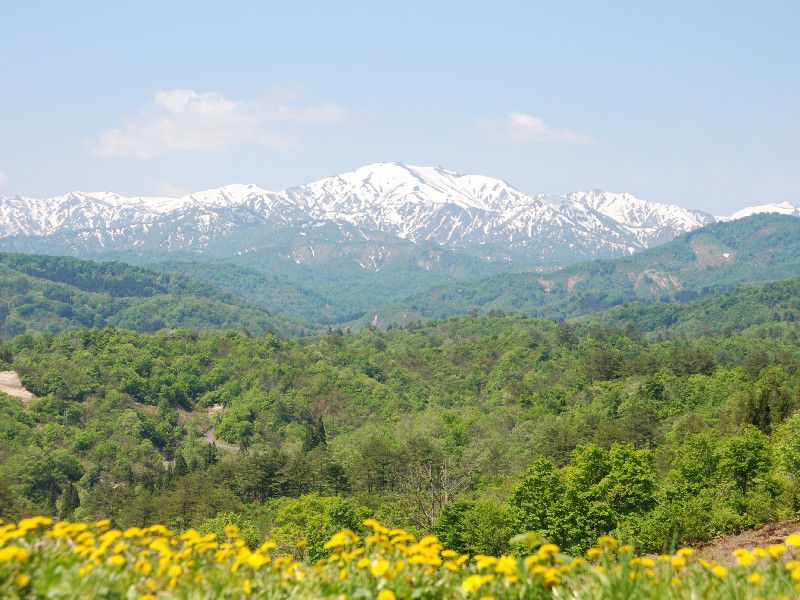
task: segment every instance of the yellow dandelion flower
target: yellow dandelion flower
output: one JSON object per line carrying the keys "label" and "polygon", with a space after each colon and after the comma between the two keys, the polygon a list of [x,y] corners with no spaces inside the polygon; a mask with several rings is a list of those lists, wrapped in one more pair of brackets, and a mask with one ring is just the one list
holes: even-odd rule
{"label": "yellow dandelion flower", "polygon": [[90,524],[91,527],[97,529],[103,530],[108,528],[110,525],[110,520],[108,519],[104,519],[100,520]]}
{"label": "yellow dandelion flower", "polygon": [[728,574],[728,569],[720,565],[716,565],[718,566],[713,567],[712,571],[714,575],[720,578],[725,578]]}
{"label": "yellow dandelion flower", "polygon": [[27,549],[16,546],[10,546],[0,549],[0,562],[10,562],[8,561],[25,562],[30,557],[30,553]]}
{"label": "yellow dandelion flower", "polygon": [[478,569],[484,569],[489,567],[495,564],[498,559],[494,556],[479,554],[474,557]]}
{"label": "yellow dandelion flower", "polygon": [[464,591],[468,593],[472,593],[476,591],[483,585],[484,581],[482,575],[472,575],[466,578],[462,581],[461,586]]}
{"label": "yellow dandelion flower", "polygon": [[557,544],[547,543],[541,546],[538,551],[538,555],[546,557],[559,552],[560,548]]}
{"label": "yellow dandelion flower", "polygon": [[763,578],[761,574],[760,573],[754,572],[748,578],[748,582],[752,584],[758,584],[762,582]]}
{"label": "yellow dandelion flower", "polygon": [[363,525],[370,528],[375,529],[381,527],[381,525],[378,521],[373,518],[368,518],[363,521]]}
{"label": "yellow dandelion flower", "polygon": [[786,549],[785,545],[779,544],[773,544],[767,547],[767,551],[772,558],[778,558],[785,553]]}
{"label": "yellow dandelion flower", "polygon": [[790,535],[786,538],[785,543],[787,546],[796,547],[800,547],[800,533]]}
{"label": "yellow dandelion flower", "polygon": [[648,557],[642,557],[638,563],[647,568],[652,568],[655,566],[655,562],[652,558]]}
{"label": "yellow dandelion flower", "polygon": [[229,539],[234,539],[239,536],[240,530],[238,526],[234,524],[229,524],[224,527],[224,531],[226,535]]}
{"label": "yellow dandelion flower", "polygon": [[259,552],[254,552],[249,555],[247,559],[248,565],[252,567],[257,569],[269,563],[270,562],[270,558]]}
{"label": "yellow dandelion flower", "polygon": [[143,559],[138,559],[134,565],[134,570],[138,573],[144,576],[149,575],[152,570],[152,566],[150,562]]}
{"label": "yellow dandelion flower", "polygon": [[618,543],[613,537],[606,535],[598,538],[597,542],[598,546],[612,548],[616,547]]}
{"label": "yellow dandelion flower", "polygon": [[383,559],[378,559],[372,566],[370,570],[373,575],[377,577],[385,577],[389,573],[390,567],[389,562]]}
{"label": "yellow dandelion flower", "polygon": [[17,574],[14,579],[15,585],[20,588],[24,588],[28,586],[30,582],[31,578],[28,574]]}
{"label": "yellow dandelion flower", "polygon": [[344,529],[333,535],[323,546],[326,549],[338,548],[344,546],[353,544],[359,541],[357,534],[351,530],[347,529]]}
{"label": "yellow dandelion flower", "polygon": [[269,552],[271,550],[277,547],[277,544],[273,541],[265,541],[258,549],[259,551],[263,553]]}
{"label": "yellow dandelion flower", "polygon": [[396,600],[396,596],[394,592],[387,589],[379,591],[377,595],[377,600]]}
{"label": "yellow dandelion flower", "polygon": [[120,555],[116,554],[111,556],[107,560],[107,564],[112,566],[119,567],[123,566],[126,562],[124,557]]}
{"label": "yellow dandelion flower", "polygon": [[516,559],[512,556],[508,555],[504,555],[499,558],[495,567],[495,572],[502,574],[508,575],[512,575],[516,572],[517,564]]}

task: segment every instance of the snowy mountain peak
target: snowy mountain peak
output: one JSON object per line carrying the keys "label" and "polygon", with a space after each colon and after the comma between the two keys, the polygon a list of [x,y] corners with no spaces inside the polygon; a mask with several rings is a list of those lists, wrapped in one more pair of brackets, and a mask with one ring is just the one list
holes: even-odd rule
{"label": "snowy mountain peak", "polygon": [[[371,240],[377,243],[430,241],[492,259],[513,260],[525,265],[560,264],[589,258],[618,256],[658,244],[716,219],[705,213],[665,203],[646,201],[631,194],[594,190],[561,195],[527,195],[502,180],[482,175],[460,173],[443,168],[383,162],[280,191],[270,191],[253,184],[236,184],[196,192],[179,198],[155,197],[126,197],[110,192],[74,192],[46,199],[18,197],[0,198],[0,248],[75,254],[121,251],[151,252],[178,251],[205,252],[216,245],[228,251],[247,252],[260,245],[306,243],[310,236],[339,235],[339,239],[326,239],[328,249],[355,240]],[[755,207],[749,211],[800,214],[798,208],[788,204]]]}
{"label": "snowy mountain peak", "polygon": [[204,190],[186,195],[177,200],[184,205],[189,205],[196,204],[214,206],[230,206],[243,204],[250,200],[274,193],[253,184],[231,184],[223,187]]}
{"label": "snowy mountain peak", "polygon": [[506,197],[516,197],[523,203],[525,196],[501,180],[477,175],[464,175],[439,167],[414,166],[397,163],[375,163],[337,176],[324,179],[293,189],[305,198],[310,199],[311,206],[325,212],[338,212],[342,208],[347,213],[369,207],[384,207],[388,209],[412,205],[423,206],[436,206],[451,205],[464,209],[492,210],[499,199]]}
{"label": "snowy mountain peak", "polygon": [[779,203],[772,203],[748,207],[739,211],[728,217],[720,217],[719,220],[734,220],[747,217],[755,214],[768,213],[773,213],[790,215],[795,216],[800,216],[800,205],[794,205],[788,202],[783,202]]}
{"label": "snowy mountain peak", "polygon": [[578,202],[586,205],[618,222],[634,227],[661,227],[668,224],[686,231],[700,227],[714,220],[710,215],[701,211],[683,208],[678,206],[664,203],[643,200],[629,193],[617,193],[599,190],[593,190],[588,192],[573,192],[569,197]]}

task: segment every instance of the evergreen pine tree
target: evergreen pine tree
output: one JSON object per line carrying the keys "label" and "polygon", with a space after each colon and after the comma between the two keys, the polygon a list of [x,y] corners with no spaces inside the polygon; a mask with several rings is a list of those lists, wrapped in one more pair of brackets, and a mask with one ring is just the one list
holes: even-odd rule
{"label": "evergreen pine tree", "polygon": [[217,447],[215,443],[210,443],[203,447],[203,451],[201,457],[201,462],[203,467],[207,467],[217,463],[219,459]]}
{"label": "evergreen pine tree", "polygon": [[326,431],[324,425],[323,419],[324,418],[320,417],[315,431],[316,445],[326,445],[327,441],[326,436]]}
{"label": "evergreen pine tree", "polygon": [[317,433],[315,428],[307,421],[304,426],[304,436],[302,450],[305,454],[310,451],[317,446]]}
{"label": "evergreen pine tree", "polygon": [[189,472],[189,468],[183,456],[179,453],[176,457],[172,473],[174,477],[181,477],[187,475]]}

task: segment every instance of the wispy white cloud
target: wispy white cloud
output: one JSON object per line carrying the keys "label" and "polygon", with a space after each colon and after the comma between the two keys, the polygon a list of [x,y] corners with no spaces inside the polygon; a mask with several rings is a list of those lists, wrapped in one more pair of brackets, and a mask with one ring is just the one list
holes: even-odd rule
{"label": "wispy white cloud", "polygon": [[479,128],[484,129],[494,134],[499,134],[515,143],[544,143],[553,142],[575,144],[591,144],[595,143],[589,136],[566,129],[559,129],[546,124],[541,118],[522,112],[514,111],[508,113],[503,119],[481,119],[478,123]]}
{"label": "wispy white cloud", "polygon": [[308,125],[341,122],[347,118],[347,112],[336,104],[300,105],[298,88],[280,88],[259,99],[230,100],[218,92],[201,92],[185,89],[158,91],[149,102],[134,115],[124,120],[121,126],[103,132],[88,142],[90,152],[105,156],[126,156],[146,159],[170,153],[186,151],[223,151],[240,144],[255,144],[285,150],[297,144],[301,130]]}
{"label": "wispy white cloud", "polygon": [[174,198],[181,198],[189,193],[187,190],[179,186],[174,185],[164,180],[160,179],[154,182],[155,193],[159,196]]}
{"label": "wispy white cloud", "polygon": [[1,169],[0,170],[0,186],[5,185],[8,181],[8,177],[5,172]]}

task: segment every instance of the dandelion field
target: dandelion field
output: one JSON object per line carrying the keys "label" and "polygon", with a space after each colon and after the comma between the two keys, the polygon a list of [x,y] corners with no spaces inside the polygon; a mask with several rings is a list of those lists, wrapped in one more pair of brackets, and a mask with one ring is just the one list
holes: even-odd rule
{"label": "dandelion field", "polygon": [[364,521],[364,536],[347,529],[334,534],[325,545],[328,556],[310,565],[292,555],[277,555],[275,543],[268,541],[253,549],[244,544],[235,525],[227,526],[224,540],[192,530],[176,533],[161,525],[123,530],[111,528],[109,522],[54,522],[44,516],[0,525],[0,594],[4,598],[119,598],[147,600],[162,598],[376,598],[380,600],[411,598],[800,598],[800,535],[789,535],[783,544],[734,551],[729,565],[708,562],[686,547],[666,556],[636,556],[631,548],[605,535],[582,557],[566,556],[555,544],[543,543],[518,555],[464,555],[445,548],[433,535],[417,539],[403,529],[390,529],[371,519]]}

